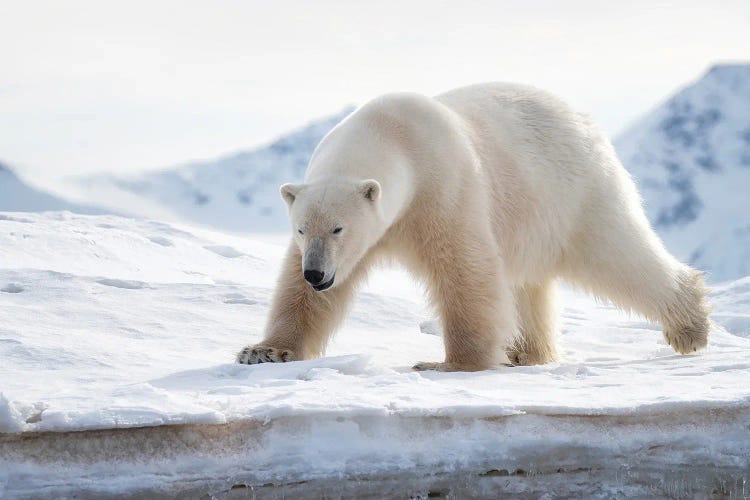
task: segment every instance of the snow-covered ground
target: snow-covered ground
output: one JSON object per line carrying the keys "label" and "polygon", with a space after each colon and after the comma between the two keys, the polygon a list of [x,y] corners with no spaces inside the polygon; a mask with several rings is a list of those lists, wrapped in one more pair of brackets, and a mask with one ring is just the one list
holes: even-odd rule
{"label": "snow-covered ground", "polygon": [[[291,497],[352,486],[410,494],[426,494],[432,485],[405,479],[433,475],[454,485],[474,474],[465,496],[479,488],[504,488],[505,492],[528,493],[544,481],[542,491],[572,494],[680,494],[705,472],[750,478],[750,277],[717,287],[713,293],[715,327],[708,351],[692,356],[676,356],[663,340],[658,327],[565,290],[561,362],[544,366],[503,368],[477,373],[412,372],[409,367],[418,360],[439,360],[443,353],[439,332],[416,287],[400,271],[384,270],[368,285],[323,359],[275,365],[237,366],[232,357],[245,344],[258,342],[283,249],[275,244],[152,221],[56,213],[0,213],[0,496],[136,494],[232,495],[232,484],[253,485],[286,484]],[[677,473],[676,479],[647,475],[643,470]]]}

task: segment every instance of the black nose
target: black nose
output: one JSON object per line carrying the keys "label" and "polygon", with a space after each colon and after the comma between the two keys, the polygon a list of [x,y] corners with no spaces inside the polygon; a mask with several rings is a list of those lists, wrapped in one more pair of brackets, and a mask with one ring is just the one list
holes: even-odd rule
{"label": "black nose", "polygon": [[304,277],[310,284],[315,285],[319,284],[323,281],[324,277],[324,273],[320,271],[316,270],[304,270]]}

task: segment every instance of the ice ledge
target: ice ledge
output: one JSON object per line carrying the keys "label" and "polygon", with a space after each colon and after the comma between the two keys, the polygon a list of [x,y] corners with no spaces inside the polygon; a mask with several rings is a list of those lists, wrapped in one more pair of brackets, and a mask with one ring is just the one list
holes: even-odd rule
{"label": "ice ledge", "polygon": [[703,408],[677,412],[666,411],[647,415],[512,415],[489,418],[374,416],[340,418],[330,415],[279,418],[268,422],[244,421],[220,425],[199,424],[76,432],[0,434],[0,497],[35,493],[113,495],[120,493],[178,492],[186,486],[199,484],[204,493],[226,492],[236,483],[253,486],[350,479],[371,480],[408,475],[471,473],[532,471],[536,474],[586,470],[609,471],[615,475],[624,463],[666,471],[688,466],[750,474],[750,403],[729,408]]}

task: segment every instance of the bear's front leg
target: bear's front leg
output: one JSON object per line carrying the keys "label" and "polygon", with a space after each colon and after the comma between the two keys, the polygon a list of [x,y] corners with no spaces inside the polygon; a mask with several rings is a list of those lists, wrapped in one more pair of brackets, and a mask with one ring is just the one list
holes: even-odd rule
{"label": "bear's front leg", "polygon": [[331,335],[344,316],[353,295],[355,278],[348,279],[323,292],[315,291],[310,284],[306,282],[303,275],[301,253],[295,244],[291,243],[283,263],[281,272],[272,301],[264,339],[258,344],[245,347],[236,355],[236,362],[243,364],[255,364],[269,362],[284,362],[314,358],[322,354]]}
{"label": "bear's front leg", "polygon": [[420,362],[413,366],[413,370],[460,371],[476,371],[494,368],[508,362],[505,349],[512,345],[518,331],[512,291],[500,278],[501,261],[491,256],[498,255],[490,244],[486,249],[477,244],[473,253],[459,248],[450,253],[449,265],[439,262],[432,266],[428,282],[431,297],[442,317],[446,358],[444,362]]}

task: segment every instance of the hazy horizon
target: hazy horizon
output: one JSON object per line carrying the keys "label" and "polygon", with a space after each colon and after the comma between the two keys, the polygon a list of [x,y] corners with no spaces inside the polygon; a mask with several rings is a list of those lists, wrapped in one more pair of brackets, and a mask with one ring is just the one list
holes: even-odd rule
{"label": "hazy horizon", "polygon": [[49,178],[95,171],[132,171],[163,167],[256,147],[288,131],[388,91],[407,90],[431,95],[477,81],[503,80],[529,83],[560,95],[578,109],[590,114],[613,136],[679,88],[700,77],[712,64],[742,60],[750,55],[750,4],[736,0],[719,6],[697,2],[576,3],[576,8],[552,2],[475,2],[469,6],[455,2],[384,2],[376,5],[329,1],[311,5],[288,1],[272,3],[227,1],[212,3],[166,1],[153,4],[141,0],[120,6],[80,0],[63,4],[42,1],[0,5],[0,15],[9,22],[0,35],[0,61],[4,70],[0,82],[0,160],[27,174]]}

